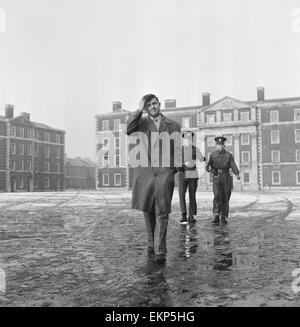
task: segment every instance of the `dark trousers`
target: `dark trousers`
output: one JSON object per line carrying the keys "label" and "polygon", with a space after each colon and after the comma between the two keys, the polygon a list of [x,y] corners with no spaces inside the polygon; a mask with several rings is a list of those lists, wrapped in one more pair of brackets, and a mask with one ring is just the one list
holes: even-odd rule
{"label": "dark trousers", "polygon": [[179,174],[179,192],[180,204],[182,215],[186,215],[187,214],[186,201],[186,194],[187,188],[189,191],[189,215],[192,216],[197,214],[196,192],[197,190],[198,182],[198,178],[186,178],[185,179],[184,174]]}
{"label": "dark trousers", "polygon": [[229,202],[231,194],[232,186],[232,176],[228,173],[224,173],[216,176],[213,176],[213,191],[214,195],[213,206],[213,211],[214,215],[220,215],[227,218],[229,213]]}
{"label": "dark trousers", "polygon": [[151,212],[144,212],[144,216],[145,222],[148,241],[148,247],[155,248],[155,238],[157,238],[157,249],[155,249],[155,253],[164,255],[167,253],[166,240],[169,215],[160,211],[157,205],[156,200],[153,206]]}

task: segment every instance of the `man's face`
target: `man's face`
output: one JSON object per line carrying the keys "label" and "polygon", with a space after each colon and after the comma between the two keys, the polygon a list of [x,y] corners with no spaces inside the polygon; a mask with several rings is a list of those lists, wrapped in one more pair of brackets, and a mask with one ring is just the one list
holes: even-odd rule
{"label": "man's face", "polygon": [[145,107],[149,115],[154,118],[158,117],[160,114],[160,104],[156,98],[153,98],[145,104]]}
{"label": "man's face", "polygon": [[217,151],[221,152],[225,147],[225,145],[223,144],[218,144],[220,143],[216,144]]}

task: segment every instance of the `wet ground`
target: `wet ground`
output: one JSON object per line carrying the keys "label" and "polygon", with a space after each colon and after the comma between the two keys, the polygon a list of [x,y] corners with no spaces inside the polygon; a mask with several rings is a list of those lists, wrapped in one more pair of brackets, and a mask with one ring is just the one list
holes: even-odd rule
{"label": "wet ground", "polygon": [[176,189],[172,213],[170,217],[167,243],[168,249],[167,264],[162,266],[147,258],[144,220],[141,212],[129,210],[131,195],[129,191],[111,190],[110,191],[19,194],[0,194],[0,271],[6,275],[6,289],[0,284],[0,306],[300,306],[300,294],[292,290],[292,283],[297,284],[291,272],[300,267],[300,192],[254,193],[233,193],[229,225],[215,227],[210,225],[212,193],[198,192],[198,213],[196,225],[179,226],[180,215]]}

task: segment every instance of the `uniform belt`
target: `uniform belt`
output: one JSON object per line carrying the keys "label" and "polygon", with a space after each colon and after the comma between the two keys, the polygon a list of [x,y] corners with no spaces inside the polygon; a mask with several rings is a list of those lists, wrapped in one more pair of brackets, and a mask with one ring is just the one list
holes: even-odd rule
{"label": "uniform belt", "polygon": [[214,174],[217,175],[227,173],[229,172],[229,169],[214,169]]}

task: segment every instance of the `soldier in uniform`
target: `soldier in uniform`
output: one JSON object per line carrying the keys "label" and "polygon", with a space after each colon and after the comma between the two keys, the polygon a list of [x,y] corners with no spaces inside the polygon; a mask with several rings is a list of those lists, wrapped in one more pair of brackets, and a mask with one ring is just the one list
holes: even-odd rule
{"label": "soldier in uniform", "polygon": [[[180,222],[180,224],[194,223],[197,221],[194,217],[197,213],[196,193],[199,179],[198,172],[196,165],[196,161],[205,161],[205,158],[197,147],[193,143],[194,132],[187,132],[182,134],[183,138],[182,157],[183,166],[179,170],[179,192],[180,204],[182,215]],[[186,194],[187,188],[189,191],[189,215],[187,220]]]}
{"label": "soldier in uniform", "polygon": [[211,154],[209,160],[207,164],[206,169],[209,173],[213,174],[213,191],[214,195],[213,206],[213,210],[214,218],[212,222],[214,224],[220,223],[220,215],[221,217],[221,223],[226,224],[229,212],[229,202],[231,194],[232,188],[232,177],[229,171],[231,169],[234,174],[236,175],[238,180],[240,180],[239,171],[236,165],[232,154],[225,150],[225,146],[226,138],[223,136],[217,136],[215,139],[217,150]]}

